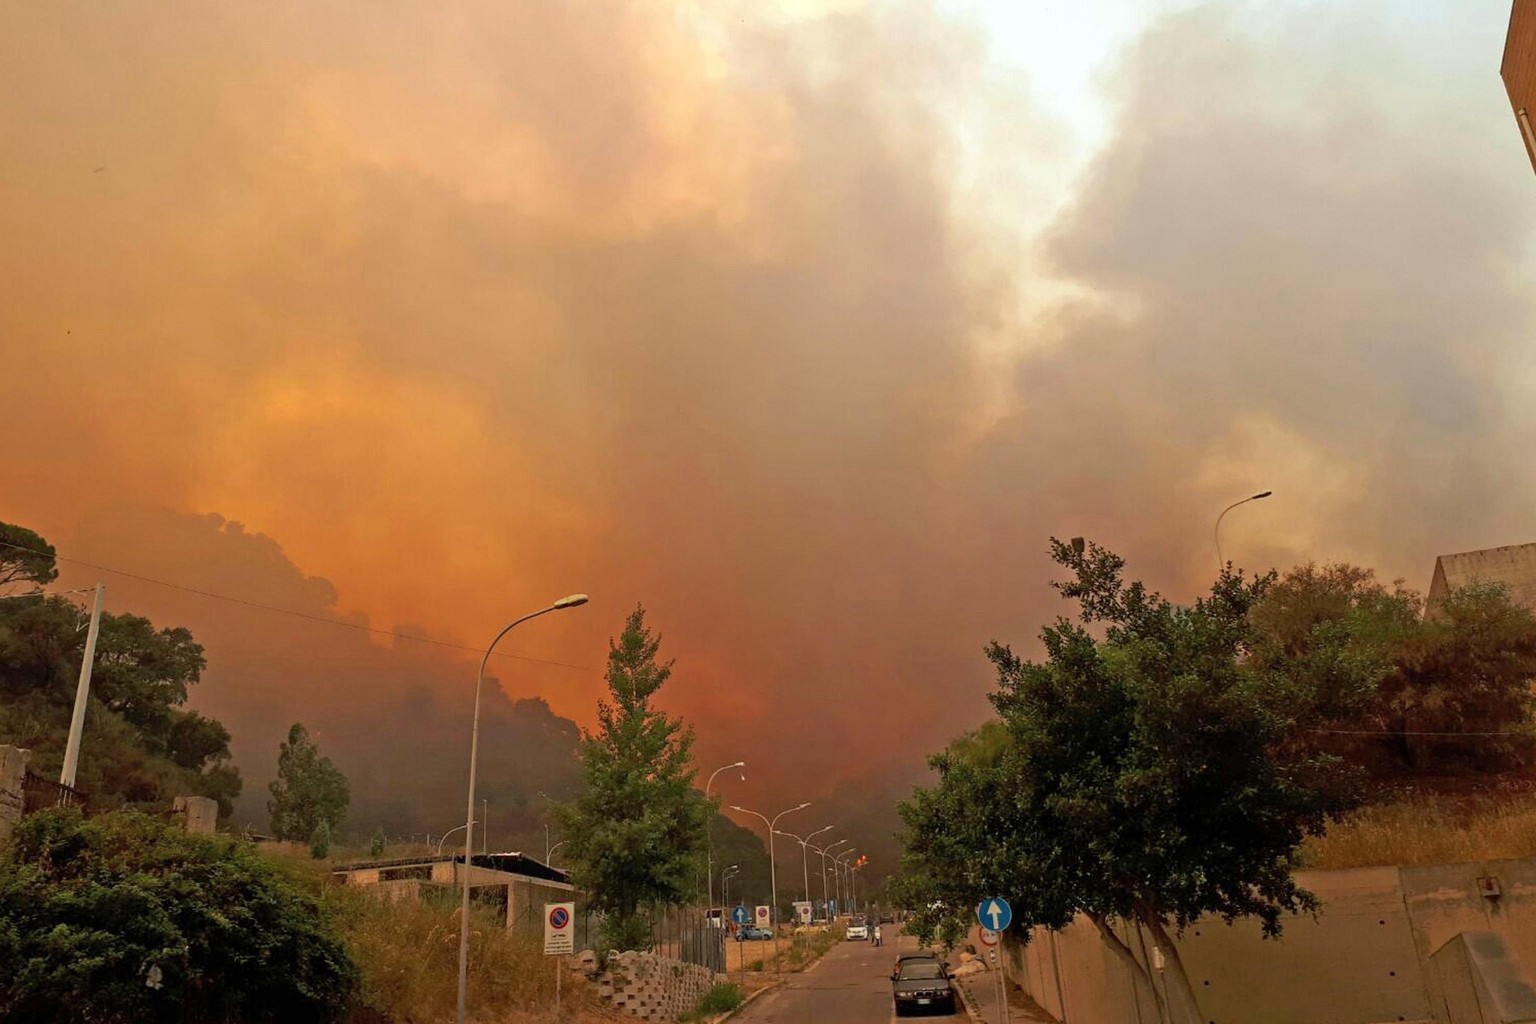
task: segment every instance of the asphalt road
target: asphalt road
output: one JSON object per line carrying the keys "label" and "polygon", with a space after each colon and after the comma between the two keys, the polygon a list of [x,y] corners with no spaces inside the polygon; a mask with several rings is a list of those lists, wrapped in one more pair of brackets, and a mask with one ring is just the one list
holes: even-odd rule
{"label": "asphalt road", "polygon": [[[895,925],[885,925],[886,941],[878,948],[866,942],[842,942],[804,973],[786,975],[787,983],[753,1001],[733,1022],[744,1024],[888,1024],[893,1018],[889,973],[899,950],[916,950],[916,940],[896,934]],[[960,1017],[901,1018],[902,1022],[932,1019],[951,1023],[963,1018],[963,1010]]]}

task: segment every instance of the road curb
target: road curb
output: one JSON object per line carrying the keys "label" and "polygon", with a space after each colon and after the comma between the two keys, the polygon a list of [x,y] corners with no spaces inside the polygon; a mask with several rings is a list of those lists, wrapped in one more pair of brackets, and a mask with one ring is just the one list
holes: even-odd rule
{"label": "road curb", "polygon": [[772,982],[766,986],[753,992],[744,998],[741,1004],[724,1015],[713,1019],[716,1024],[721,1024],[734,1018],[744,1010],[753,1002],[764,995],[777,989],[785,984],[787,979],[782,978]]}
{"label": "road curb", "polygon": [[975,1024],[986,1024],[979,1011],[975,1006],[967,983],[968,978],[952,979],[957,982],[955,989],[960,996],[968,1017]]}

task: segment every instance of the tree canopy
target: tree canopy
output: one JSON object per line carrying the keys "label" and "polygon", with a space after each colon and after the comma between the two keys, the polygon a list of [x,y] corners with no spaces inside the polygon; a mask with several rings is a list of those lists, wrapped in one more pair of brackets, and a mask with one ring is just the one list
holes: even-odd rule
{"label": "tree canopy", "polygon": [[[137,615],[103,613],[76,785],[88,793],[94,807],[167,805],[177,794],[215,797],[226,816],[241,788],[240,775],[230,762],[229,733],[220,723],[183,707],[206,666],[202,648],[184,627],[157,628],[148,620]],[[33,769],[43,773],[56,772],[63,758],[85,639],[85,611],[61,597],[39,594],[0,601],[0,740],[33,750]],[[53,580],[52,549],[32,531],[0,523],[0,539],[27,537],[29,549],[50,551],[46,560],[5,563],[7,548],[0,546],[0,576],[41,584]]]}
{"label": "tree canopy", "polygon": [[0,522],[0,589],[19,584],[39,588],[53,581],[57,576],[55,548],[34,531],[18,525]]}
{"label": "tree canopy", "polygon": [[592,907],[605,913],[604,940],[609,949],[643,948],[650,944],[650,913],[657,906],[680,903],[694,896],[704,865],[707,829],[716,808],[695,789],[690,758],[692,731],[654,705],[652,700],[671,675],[672,664],[657,662],[661,639],[646,627],[644,609],[638,606],[628,617],[619,639],[610,641],[606,679],[610,700],[599,703],[597,732],[585,734],[580,748],[586,791],[557,810],[575,883],[589,894]]}
{"label": "tree canopy", "polygon": [[350,789],[346,778],[328,757],[323,756],[302,723],[293,723],[286,740],[280,744],[276,777],[269,785],[270,798],[267,805],[274,836],[279,839],[311,843],[317,857],[324,856],[329,847],[331,835],[345,816],[350,799]]}
{"label": "tree canopy", "polygon": [[1225,570],[1206,597],[1181,607],[1123,577],[1123,559],[1092,543],[1080,549],[1052,540],[1052,557],[1072,575],[1056,587],[1081,607],[1077,622],[1062,618],[1043,630],[1044,661],[1027,661],[999,642],[986,648],[999,682],[992,699],[1000,724],[931,759],[939,784],[919,791],[902,808],[906,845],[902,880],[895,887],[929,935],[950,928],[984,896],[1003,894],[1015,903],[1015,928],[1026,940],[1034,927],[1062,928],[1078,913],[1092,921],[1109,947],[1139,974],[1142,970],[1113,923],[1134,921],[1145,927],[1169,959],[1171,1012],[1191,1020],[1195,1002],[1169,934],[1204,914],[1257,917],[1267,935],[1279,932],[1283,915],[1309,910],[1316,902],[1291,878],[1299,843],[1352,804],[1353,794],[1334,783],[1338,758],[1293,740],[1298,722],[1318,720],[1320,686],[1335,694],[1340,710],[1354,709],[1384,671],[1381,661],[1352,649],[1345,633],[1315,634],[1311,658],[1249,657],[1258,637],[1249,613],[1275,583],[1273,575],[1250,579]]}
{"label": "tree canopy", "polygon": [[1532,680],[1536,678],[1536,615],[1514,601],[1501,583],[1479,580],[1451,590],[1426,615],[1420,596],[1399,583],[1387,588],[1368,569],[1342,564],[1322,566],[1308,564],[1294,568],[1276,581],[1253,609],[1255,658],[1320,662],[1340,655],[1339,638],[1347,639],[1343,656],[1383,661],[1387,667],[1367,694],[1340,694],[1325,685],[1315,689],[1316,711],[1334,718],[1327,730],[1313,734],[1312,743],[1366,769],[1374,778],[1388,782],[1408,777],[1506,771],[1529,764],[1536,753],[1536,739],[1531,732]]}
{"label": "tree canopy", "polygon": [[0,1019],[64,1024],[198,1021],[210,1024],[340,1020],[357,986],[357,972],[314,896],[242,839],[198,836],[143,814],[117,812],[84,819],[74,810],[53,810],[25,817],[0,855]]}

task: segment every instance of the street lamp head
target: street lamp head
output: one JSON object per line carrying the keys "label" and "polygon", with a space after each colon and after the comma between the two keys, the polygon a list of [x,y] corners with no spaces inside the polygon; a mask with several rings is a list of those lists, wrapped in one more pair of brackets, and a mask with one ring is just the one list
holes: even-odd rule
{"label": "street lamp head", "polygon": [[1268,490],[1252,495],[1251,501],[1265,498],[1271,496],[1273,492]]}
{"label": "street lamp head", "polygon": [[586,604],[589,600],[588,595],[584,594],[573,594],[555,602],[552,607],[555,609],[563,609],[577,607]]}
{"label": "street lamp head", "polygon": [[753,813],[748,811],[744,808],[738,805],[730,805],[730,809],[740,812],[747,813]]}
{"label": "street lamp head", "polygon": [[803,809],[810,806],[810,802],[805,802],[792,809],[796,810]]}

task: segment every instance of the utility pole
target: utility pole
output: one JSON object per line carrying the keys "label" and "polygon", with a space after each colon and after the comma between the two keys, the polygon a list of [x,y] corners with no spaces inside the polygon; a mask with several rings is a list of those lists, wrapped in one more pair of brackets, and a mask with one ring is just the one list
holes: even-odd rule
{"label": "utility pole", "polygon": [[95,590],[93,609],[81,665],[72,717],[60,779],[62,785],[73,787],[76,780],[83,728],[98,637],[104,594],[104,583],[97,583]]}

